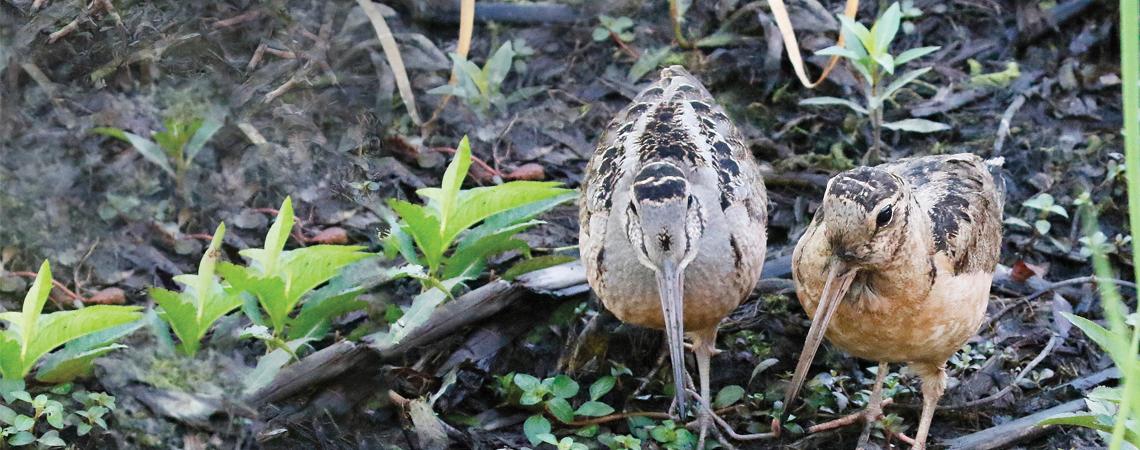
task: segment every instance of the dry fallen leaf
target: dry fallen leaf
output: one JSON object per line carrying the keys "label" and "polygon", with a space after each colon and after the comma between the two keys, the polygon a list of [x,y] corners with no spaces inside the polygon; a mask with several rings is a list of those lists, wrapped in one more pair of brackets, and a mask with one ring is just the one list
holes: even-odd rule
{"label": "dry fallen leaf", "polygon": [[115,287],[111,287],[99,291],[84,301],[87,304],[114,305],[121,305],[125,303],[126,299],[125,293],[122,289]]}
{"label": "dry fallen leaf", "polygon": [[506,175],[506,179],[515,180],[540,181],[545,179],[545,170],[542,165],[535,163],[527,163],[518,167]]}
{"label": "dry fallen leaf", "polygon": [[321,231],[312,237],[308,239],[308,242],[320,244],[339,245],[343,245],[349,243],[347,232],[343,228],[337,227],[331,227]]}

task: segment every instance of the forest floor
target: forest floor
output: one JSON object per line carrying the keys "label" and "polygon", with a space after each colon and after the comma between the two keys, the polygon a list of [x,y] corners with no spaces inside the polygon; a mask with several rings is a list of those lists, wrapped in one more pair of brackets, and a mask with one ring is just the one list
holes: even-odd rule
{"label": "forest floor", "polygon": [[[801,106],[799,100],[820,95],[858,99],[859,83],[842,65],[815,93],[795,80],[764,1],[724,0],[692,3],[681,31],[702,45],[688,51],[676,44],[665,1],[567,2],[560,7],[528,11],[523,3],[488,4],[477,19],[470,59],[480,65],[507,41],[517,53],[500,91],[531,93],[487,109],[456,99],[443,108],[431,127],[418,127],[407,112],[376,34],[356,3],[315,1],[121,2],[50,0],[36,10],[31,0],[2,0],[0,13],[0,308],[17,309],[28,281],[4,271],[31,271],[45,258],[78,299],[56,294],[60,305],[97,299],[148,306],[148,286],[175,287],[172,276],[195,271],[210,232],[223,220],[230,228],[224,245],[231,261],[239,249],[259,247],[280,201],[291,194],[303,238],[331,232],[340,240],[380,250],[385,198],[417,200],[415,189],[438,185],[451,152],[465,134],[483,167],[472,168],[471,186],[511,177],[557,181],[576,189],[601,130],[657,70],[630,75],[631,68],[683,64],[701,80],[735,120],[765,171],[770,200],[767,280],[721,327],[712,386],[741,385],[746,394],[725,417],[740,430],[765,431],[789,378],[809,323],[789,287],[788,255],[813,214],[829,177],[858,163],[871,136],[866,121],[845,108]],[[1004,158],[1007,222],[999,276],[993,288],[988,321],[950,364],[951,381],[942,405],[972,405],[939,411],[932,432],[932,443],[979,432],[1079,398],[1103,381],[1112,361],[1059,316],[1062,311],[1100,319],[1100,302],[1089,280],[1045,286],[1090,275],[1088,245],[1102,245],[1119,272],[1131,273],[1124,194],[1117,15],[1114,5],[1089,1],[914,0],[923,15],[907,19],[894,50],[935,45],[942,49],[909,65],[934,68],[885,107],[888,121],[915,116],[946,123],[950,130],[929,134],[884,132],[886,159],[959,152]],[[238,337],[244,318],[237,314],[222,321],[196,361],[171,357],[145,328],[100,362],[86,387],[114,394],[120,403],[107,434],[74,441],[81,447],[286,448],[430,448],[398,403],[429,396],[454,448],[528,448],[522,422],[533,413],[503,398],[504,374],[571,375],[584,388],[605,374],[624,373],[607,400],[617,411],[665,411],[669,371],[657,371],[662,333],[619,324],[588,292],[560,297],[530,293],[505,310],[391,359],[366,361],[304,393],[254,409],[235,394],[266,348]],[[425,122],[443,99],[426,91],[448,83],[458,31],[455,1],[406,0],[389,3],[388,17]],[[824,344],[794,423],[809,425],[857,410],[873,379],[872,362],[856,360]],[[147,137],[169,118],[214,117],[225,124],[176,181],[123,142],[90,132],[109,125]],[[311,345],[316,351],[383,322],[388,305],[408,305],[416,283],[398,281],[365,294],[369,309],[338,320],[335,333]],[[823,49],[834,38],[841,1],[792,2],[792,17],[804,49]],[[570,203],[555,209],[523,237],[539,255],[577,245],[577,208]],[[893,365],[889,429],[914,433],[920,401],[917,379]],[[852,448],[859,429],[853,428],[807,436],[789,433],[780,440],[738,443],[741,447]],[[1052,428],[1015,444],[1032,449],[1096,447],[1096,434],[1072,428]],[[619,419],[574,437],[596,448],[599,436],[631,433],[631,421]],[[631,18],[630,36],[593,37],[602,16]],[[490,273],[467,284],[476,289],[521,258],[514,253],[492,261]],[[1087,237],[1080,204],[1096,205],[1102,237]],[[858,16],[865,24],[878,14],[881,2],[865,2]],[[1033,208],[1048,193],[1065,214]],[[485,14],[526,11],[490,22]],[[823,58],[812,56],[809,70],[817,74]]]}

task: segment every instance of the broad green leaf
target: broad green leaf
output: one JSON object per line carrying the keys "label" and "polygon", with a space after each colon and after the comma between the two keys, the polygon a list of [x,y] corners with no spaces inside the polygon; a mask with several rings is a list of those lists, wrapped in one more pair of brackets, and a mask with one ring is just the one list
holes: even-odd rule
{"label": "broad green leaf", "polygon": [[605,403],[591,400],[584,403],[575,411],[575,414],[588,417],[599,417],[614,413],[614,408]]}
{"label": "broad green leaf", "polygon": [[[492,234],[467,245],[461,245],[445,260],[443,275],[445,279],[452,278],[466,274],[471,278],[471,269],[482,264],[489,257],[512,250],[529,250],[529,245],[525,242],[512,237],[517,233],[541,222],[532,221],[508,227],[496,234]],[[473,274],[478,276],[478,270]]]}
{"label": "broad green leaf", "polygon": [[116,138],[127,142],[135,148],[143,158],[157,165],[171,177],[175,177],[176,173],[169,161],[166,151],[155,142],[143,137],[117,128],[107,127],[96,127],[91,130],[92,132],[103,135]]}
{"label": "broad green leaf", "polygon": [[537,378],[528,374],[516,373],[512,379],[516,386],[517,386],[524,391],[532,391],[536,389],[541,385],[541,381]]}
{"label": "broad green leaf", "polygon": [[486,236],[497,233],[506,228],[529,221],[561,204],[575,200],[579,194],[575,191],[571,191],[560,195],[522,205],[496,214],[484,220],[477,226],[465,232],[459,244],[460,248]]}
{"label": "broad green leaf", "polygon": [[489,86],[488,81],[480,68],[472,62],[455,53],[450,53],[449,56],[452,60],[455,71],[466,76],[459,76],[463,83],[466,84],[468,89],[474,88],[474,92],[482,96],[489,95]]}
{"label": "broad green leaf", "polygon": [[900,89],[904,86],[912,82],[922,75],[932,69],[928,67],[909,71],[894,79],[875,99],[878,104],[880,104],[889,99]]}
{"label": "broad green leaf", "polygon": [[578,393],[579,387],[578,383],[566,375],[558,375],[552,380],[551,390],[555,397],[566,399],[572,398]]}
{"label": "broad green leaf", "polygon": [[35,377],[37,381],[48,383],[62,383],[71,381],[77,377],[86,376],[91,373],[92,364],[95,359],[111,351],[128,347],[114,342],[132,333],[143,326],[144,321],[140,320],[113,327],[76,339],[65,344],[63,348],[48,355],[42,362],[37,370]]}
{"label": "broad green leaf", "polygon": [[[885,55],[889,56],[889,48],[899,29],[901,21],[901,9],[898,3],[894,2],[887,9],[874,23],[870,31],[873,41],[871,54],[877,58],[881,55]],[[888,71],[893,72],[893,63]]]}
{"label": "broad green leaf", "polygon": [[590,400],[597,401],[613,389],[617,379],[613,376],[603,376],[594,382],[589,389]]}
{"label": "broad green leaf", "polygon": [[357,300],[358,292],[345,295],[322,299],[316,302],[308,300],[303,304],[301,310],[296,317],[290,320],[288,338],[292,340],[306,337],[314,339],[321,339],[328,331],[333,319],[351,311],[359,310],[367,308],[368,304],[363,301]]}
{"label": "broad green leaf", "polygon": [[889,74],[893,75],[895,66],[893,56],[888,53],[883,54],[874,57],[874,60]]}
{"label": "broad green leaf", "polygon": [[37,439],[37,443],[45,447],[63,447],[67,445],[65,441],[59,437],[59,432],[56,430],[49,430],[42,435]]}
{"label": "broad green leaf", "polygon": [[729,385],[721,389],[716,395],[713,406],[716,408],[722,408],[730,406],[739,401],[745,394],[745,390],[741,386],[735,385]]}
{"label": "broad green leaf", "polygon": [[529,417],[524,423],[523,429],[524,433],[531,445],[538,445],[541,441],[537,436],[544,434],[549,434],[551,430],[551,425],[549,421],[540,414],[536,414]]}
{"label": "broad green leaf", "polygon": [[1128,353],[1129,344],[1124,337],[1110,332],[1105,328],[1086,318],[1065,312],[1059,313],[1080,329],[1103,350],[1113,359],[1117,366],[1121,366],[1129,358]]}
{"label": "broad green leaf", "polygon": [[32,433],[28,431],[18,431],[8,439],[8,444],[15,447],[26,445],[30,444],[35,442],[36,437]]}
{"label": "broad green leaf", "polygon": [[867,109],[849,100],[833,97],[822,96],[824,97],[815,97],[804,99],[799,102],[800,105],[809,106],[832,106],[836,105],[840,106],[844,106],[860,114],[867,115],[868,113]]}
{"label": "broad green leaf", "polygon": [[895,57],[895,66],[900,66],[910,61],[927,55],[942,48],[939,46],[928,46],[926,47],[920,47],[907,50],[903,52]]}
{"label": "broad green leaf", "polygon": [[[217,270],[234,289],[246,292],[253,296],[270,317],[270,321],[276,330],[284,325],[286,318],[290,311],[286,309],[287,298],[285,292],[285,284],[282,279],[275,277],[266,277],[260,276],[251,269],[226,262],[222,262],[217,266]],[[247,311],[247,315],[256,323],[258,318]]]}
{"label": "broad green leaf", "polygon": [[288,251],[283,253],[280,258],[281,270],[281,276],[286,282],[286,296],[290,312],[303,295],[337,275],[347,266],[373,255],[363,252],[364,247],[356,246],[330,245],[316,245]]}
{"label": "broad green leaf", "polygon": [[515,53],[510,41],[507,41],[502,44],[485,64],[483,69],[484,75],[488,81],[490,87],[493,91],[497,91],[508,74],[510,70]]}
{"label": "broad green leaf", "polygon": [[428,266],[430,271],[434,272],[442,260],[447,245],[440,236],[441,226],[440,220],[428,212],[427,208],[400,200],[391,199],[388,204],[402,218],[406,225],[401,228],[403,232],[411,236],[417,246],[423,254],[425,262]]}
{"label": "broad green leaf", "polygon": [[28,348],[23,360],[24,368],[20,376],[25,376],[40,357],[52,350],[68,342],[99,331],[129,322],[136,321],[141,318],[140,308],[131,306],[101,305],[94,305],[77,310],[57,312],[45,315],[40,318],[39,331],[36,335],[35,340]]}
{"label": "broad green leaf", "polygon": [[884,123],[883,127],[893,130],[926,133],[931,133],[949,130],[951,126],[941,123],[922,119],[912,118],[894,122]]}
{"label": "broad green leaf", "polygon": [[635,83],[651,71],[659,67],[671,51],[671,47],[664,46],[650,51],[643,52],[638,59],[629,70],[626,81],[630,83]]}
{"label": "broad green leaf", "polygon": [[567,189],[560,188],[558,182],[515,181],[497,186],[476,188],[465,191],[459,196],[459,203],[463,205],[450,216],[446,222],[442,236],[443,242],[450,244],[462,231],[491,216],[530,203],[562,195],[571,191]]}
{"label": "broad green leaf", "polygon": [[569,423],[573,421],[575,413],[568,401],[562,398],[556,397],[546,401],[546,409],[558,420],[563,423]]}
{"label": "broad green leaf", "polygon": [[195,286],[197,299],[195,306],[198,310],[198,320],[200,321],[204,310],[203,305],[206,304],[209,295],[212,291],[212,287],[217,283],[214,277],[217,263],[221,252],[220,248],[226,229],[223,221],[216,229],[213,235],[211,242],[200,261],[198,272],[198,278]]}

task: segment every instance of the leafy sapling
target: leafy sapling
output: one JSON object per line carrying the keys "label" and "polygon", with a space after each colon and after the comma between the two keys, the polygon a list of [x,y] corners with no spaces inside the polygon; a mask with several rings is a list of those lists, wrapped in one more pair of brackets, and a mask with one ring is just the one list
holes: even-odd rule
{"label": "leafy sapling", "polygon": [[542,86],[523,87],[507,95],[502,92],[502,86],[512,67],[516,53],[511,42],[504,42],[486,62],[481,69],[474,63],[455,53],[450,54],[453,64],[453,71],[459,79],[457,85],[447,84],[429,90],[428,94],[441,95],[449,95],[461,98],[481,118],[485,118],[492,108],[503,113],[509,105],[543,92],[546,88]]}
{"label": "leafy sapling", "polygon": [[215,276],[215,271],[221,251],[221,246],[226,224],[222,223],[216,228],[210,245],[200,261],[198,273],[178,275],[173,279],[184,286],[181,293],[155,287],[150,290],[151,296],[161,308],[158,312],[159,317],[168,322],[180,341],[178,348],[184,354],[192,357],[197,353],[201,341],[214,323],[223,316],[236,309],[242,304],[240,292],[222,286]]}
{"label": "leafy sapling", "polygon": [[495,186],[460,189],[471,164],[471,151],[468,139],[464,137],[459,144],[454,158],[445,171],[440,188],[421,188],[416,192],[428,202],[423,206],[396,199],[388,200],[388,206],[400,217],[398,222],[394,216],[388,216],[389,232],[383,239],[387,257],[402,255],[409,263],[425,267],[427,278],[438,281],[460,278],[476,278],[482,271],[488,258],[512,250],[525,251],[529,248],[525,242],[516,238],[517,234],[541,223],[534,217],[575,197],[574,191],[562,188],[555,182],[514,181]]}
{"label": "leafy sapling", "polygon": [[0,434],[9,446],[17,447],[34,445],[41,448],[63,447],[69,444],[60,436],[60,432],[73,427],[75,436],[82,438],[97,428],[104,430],[108,428],[105,417],[115,409],[115,398],[107,394],[83,391],[72,392],[73,385],[66,383],[55,386],[44,392],[33,395],[27,391],[23,380],[5,380],[0,388]]}
{"label": "leafy sapling", "polygon": [[184,186],[185,175],[196,157],[205,145],[222,126],[223,122],[213,118],[185,120],[170,118],[165,121],[165,130],[151,133],[153,140],[113,127],[99,127],[91,129],[93,133],[115,138],[128,143],[145,159],[156,165],[176,181],[176,191],[181,195],[185,195]]}
{"label": "leafy sapling", "polygon": [[632,28],[634,23],[632,19],[625,16],[621,16],[616,18],[603,14],[599,16],[599,25],[595,27],[592,33],[593,40],[599,42],[611,39],[622,44],[632,42],[635,37]]}
{"label": "leafy sapling", "polygon": [[865,155],[864,163],[875,163],[879,161],[881,149],[881,129],[926,133],[948,130],[949,125],[924,119],[910,118],[887,123],[883,123],[883,106],[903,87],[913,82],[929,71],[930,67],[908,71],[891,80],[897,68],[908,62],[936,51],[941,47],[934,46],[909,49],[896,56],[890,53],[890,46],[898,33],[903,14],[898,3],[894,3],[877,19],[870,29],[854,20],[842,15],[837,15],[842,25],[843,46],[833,46],[817,51],[817,55],[837,55],[846,59],[859,75],[863,82],[864,104],[859,104],[850,100],[833,97],[814,97],[800,101],[800,105],[836,105],[846,107],[859,114],[870,117],[873,133],[871,150]]}
{"label": "leafy sapling", "polygon": [[0,320],[7,322],[7,328],[0,332],[0,376],[7,380],[20,380],[29,374],[39,360],[53,350],[69,342],[97,332],[139,320],[141,315],[137,306],[99,305],[89,306],[81,309],[43,314],[42,311],[52,287],[50,264],[46,260],[41,266],[37,275],[24,300],[21,311],[0,312]]}
{"label": "leafy sapling", "polygon": [[238,252],[250,262],[246,267],[224,262],[217,265],[217,270],[234,289],[247,292],[256,298],[258,307],[268,316],[268,320],[263,319],[257,307],[249,304],[245,310],[255,324],[269,327],[274,337],[288,336],[289,340],[313,337],[312,333],[322,329],[329,320],[348,311],[336,305],[364,306],[354,301],[356,296],[345,296],[332,299],[334,303],[322,308],[304,308],[295,317],[291,313],[304,302],[306,294],[336,276],[347,266],[370,256],[361,246],[317,245],[285,251],[284,247],[294,225],[294,216],[290,197],[286,198],[267,234],[263,248],[246,249]]}

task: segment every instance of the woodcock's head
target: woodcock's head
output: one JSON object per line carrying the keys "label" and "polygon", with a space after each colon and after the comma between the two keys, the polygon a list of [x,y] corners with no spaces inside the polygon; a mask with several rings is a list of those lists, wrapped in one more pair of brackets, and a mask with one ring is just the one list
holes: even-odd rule
{"label": "woodcock's head", "polygon": [[697,255],[705,224],[700,202],[692,192],[686,174],[680,167],[667,160],[646,164],[637,174],[630,188],[630,203],[623,216],[626,233],[641,263],[655,274],[672,362],[675,387],[679,410],[685,411],[685,394],[683,382],[683,278],[684,270]]}
{"label": "woodcock's head", "polygon": [[826,232],[826,237],[836,259],[851,269],[872,268],[894,260],[895,253],[903,244],[906,237],[905,227],[910,201],[910,188],[900,177],[880,169],[869,167],[861,167],[837,175],[829,183],[819,210]]}
{"label": "woodcock's head", "polygon": [[897,252],[904,245],[907,238],[907,225],[912,199],[910,187],[899,177],[881,169],[869,167],[861,167],[836,175],[829,183],[817,215],[825,227],[825,237],[830,247],[830,257],[827,278],[793,378],[791,388],[785,393],[785,405],[790,405],[802,384],[832,318],[858,272],[862,270],[872,270],[894,260]]}

